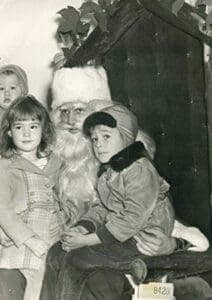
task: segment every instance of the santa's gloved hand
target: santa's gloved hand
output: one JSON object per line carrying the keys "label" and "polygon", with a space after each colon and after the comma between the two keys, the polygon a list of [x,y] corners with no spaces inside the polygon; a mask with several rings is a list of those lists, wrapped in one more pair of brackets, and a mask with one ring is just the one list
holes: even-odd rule
{"label": "santa's gloved hand", "polygon": [[202,252],[207,250],[209,247],[209,242],[205,235],[197,228],[195,227],[186,226],[179,222],[180,221],[175,220],[173,232],[172,230],[172,237],[173,237],[185,240],[191,244],[191,246],[187,248],[187,250],[192,251]]}

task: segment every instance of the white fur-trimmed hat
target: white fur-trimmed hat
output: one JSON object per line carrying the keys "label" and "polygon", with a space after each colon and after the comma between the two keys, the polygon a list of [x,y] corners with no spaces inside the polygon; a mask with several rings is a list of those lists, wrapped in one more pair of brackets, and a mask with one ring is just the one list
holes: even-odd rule
{"label": "white fur-trimmed hat", "polygon": [[102,66],[95,67],[93,66],[85,66],[83,67],[63,68],[56,71],[54,75],[52,86],[53,101],[52,102],[52,109],[55,109],[63,104],[75,101],[81,101],[87,103],[93,100],[101,100],[112,101],[106,73],[106,72]]}

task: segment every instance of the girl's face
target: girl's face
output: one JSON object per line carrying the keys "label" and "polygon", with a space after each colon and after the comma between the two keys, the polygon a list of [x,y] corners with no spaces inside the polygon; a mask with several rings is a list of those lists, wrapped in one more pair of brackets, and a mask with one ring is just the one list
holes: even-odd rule
{"label": "girl's face", "polygon": [[22,95],[22,88],[17,76],[14,74],[8,75],[4,74],[0,74],[0,108],[1,106],[4,110],[5,109],[17,98]]}
{"label": "girl's face", "polygon": [[91,139],[95,155],[98,160],[102,163],[107,163],[110,159],[113,156],[117,153],[121,151],[126,146],[118,129],[116,128],[111,128],[107,126],[103,125],[97,125],[91,132]]}
{"label": "girl's face", "polygon": [[40,144],[42,136],[42,129],[41,122],[38,120],[32,120],[28,120],[20,121],[16,121],[12,123],[11,129],[8,133],[11,137],[18,153],[25,157],[34,159],[37,154],[37,150]]}

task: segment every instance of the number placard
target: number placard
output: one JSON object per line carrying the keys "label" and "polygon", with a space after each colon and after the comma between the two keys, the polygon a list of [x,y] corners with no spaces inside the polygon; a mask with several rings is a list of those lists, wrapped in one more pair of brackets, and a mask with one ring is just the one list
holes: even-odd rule
{"label": "number placard", "polygon": [[166,283],[154,282],[150,282],[152,283],[144,284],[139,284],[141,285],[135,287],[135,292],[133,296],[132,300],[156,300],[154,299],[161,300],[171,300],[175,299],[173,294],[174,292],[174,287],[172,283]]}

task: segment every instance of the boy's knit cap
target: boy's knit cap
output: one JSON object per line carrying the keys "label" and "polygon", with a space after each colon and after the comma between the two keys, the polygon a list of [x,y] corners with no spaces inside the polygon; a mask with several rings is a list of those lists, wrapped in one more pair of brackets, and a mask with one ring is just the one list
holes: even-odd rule
{"label": "boy's knit cap", "polygon": [[60,69],[55,72],[52,84],[52,95],[53,93],[52,109],[55,109],[60,106],[66,103],[77,101],[81,101],[87,103],[91,102],[93,100],[102,100],[111,101],[111,96],[106,73],[105,69],[101,66],[92,66],[88,65],[82,67],[64,68]]}
{"label": "boy's knit cap", "polygon": [[120,104],[116,104],[105,108],[97,112],[93,113],[86,118],[83,125],[83,129],[84,133],[86,136],[90,136],[91,127],[92,128],[98,125],[104,125],[113,128],[117,128],[121,133],[126,142],[126,146],[134,142],[136,139],[138,132],[138,124],[136,116],[126,107]]}
{"label": "boy's knit cap", "polygon": [[23,96],[27,95],[28,93],[28,81],[27,76],[25,72],[22,68],[17,65],[12,64],[8,64],[6,65],[2,65],[0,68],[0,74],[1,74],[6,71],[10,71],[14,73],[18,78],[18,79],[21,84],[22,88],[22,92]]}

